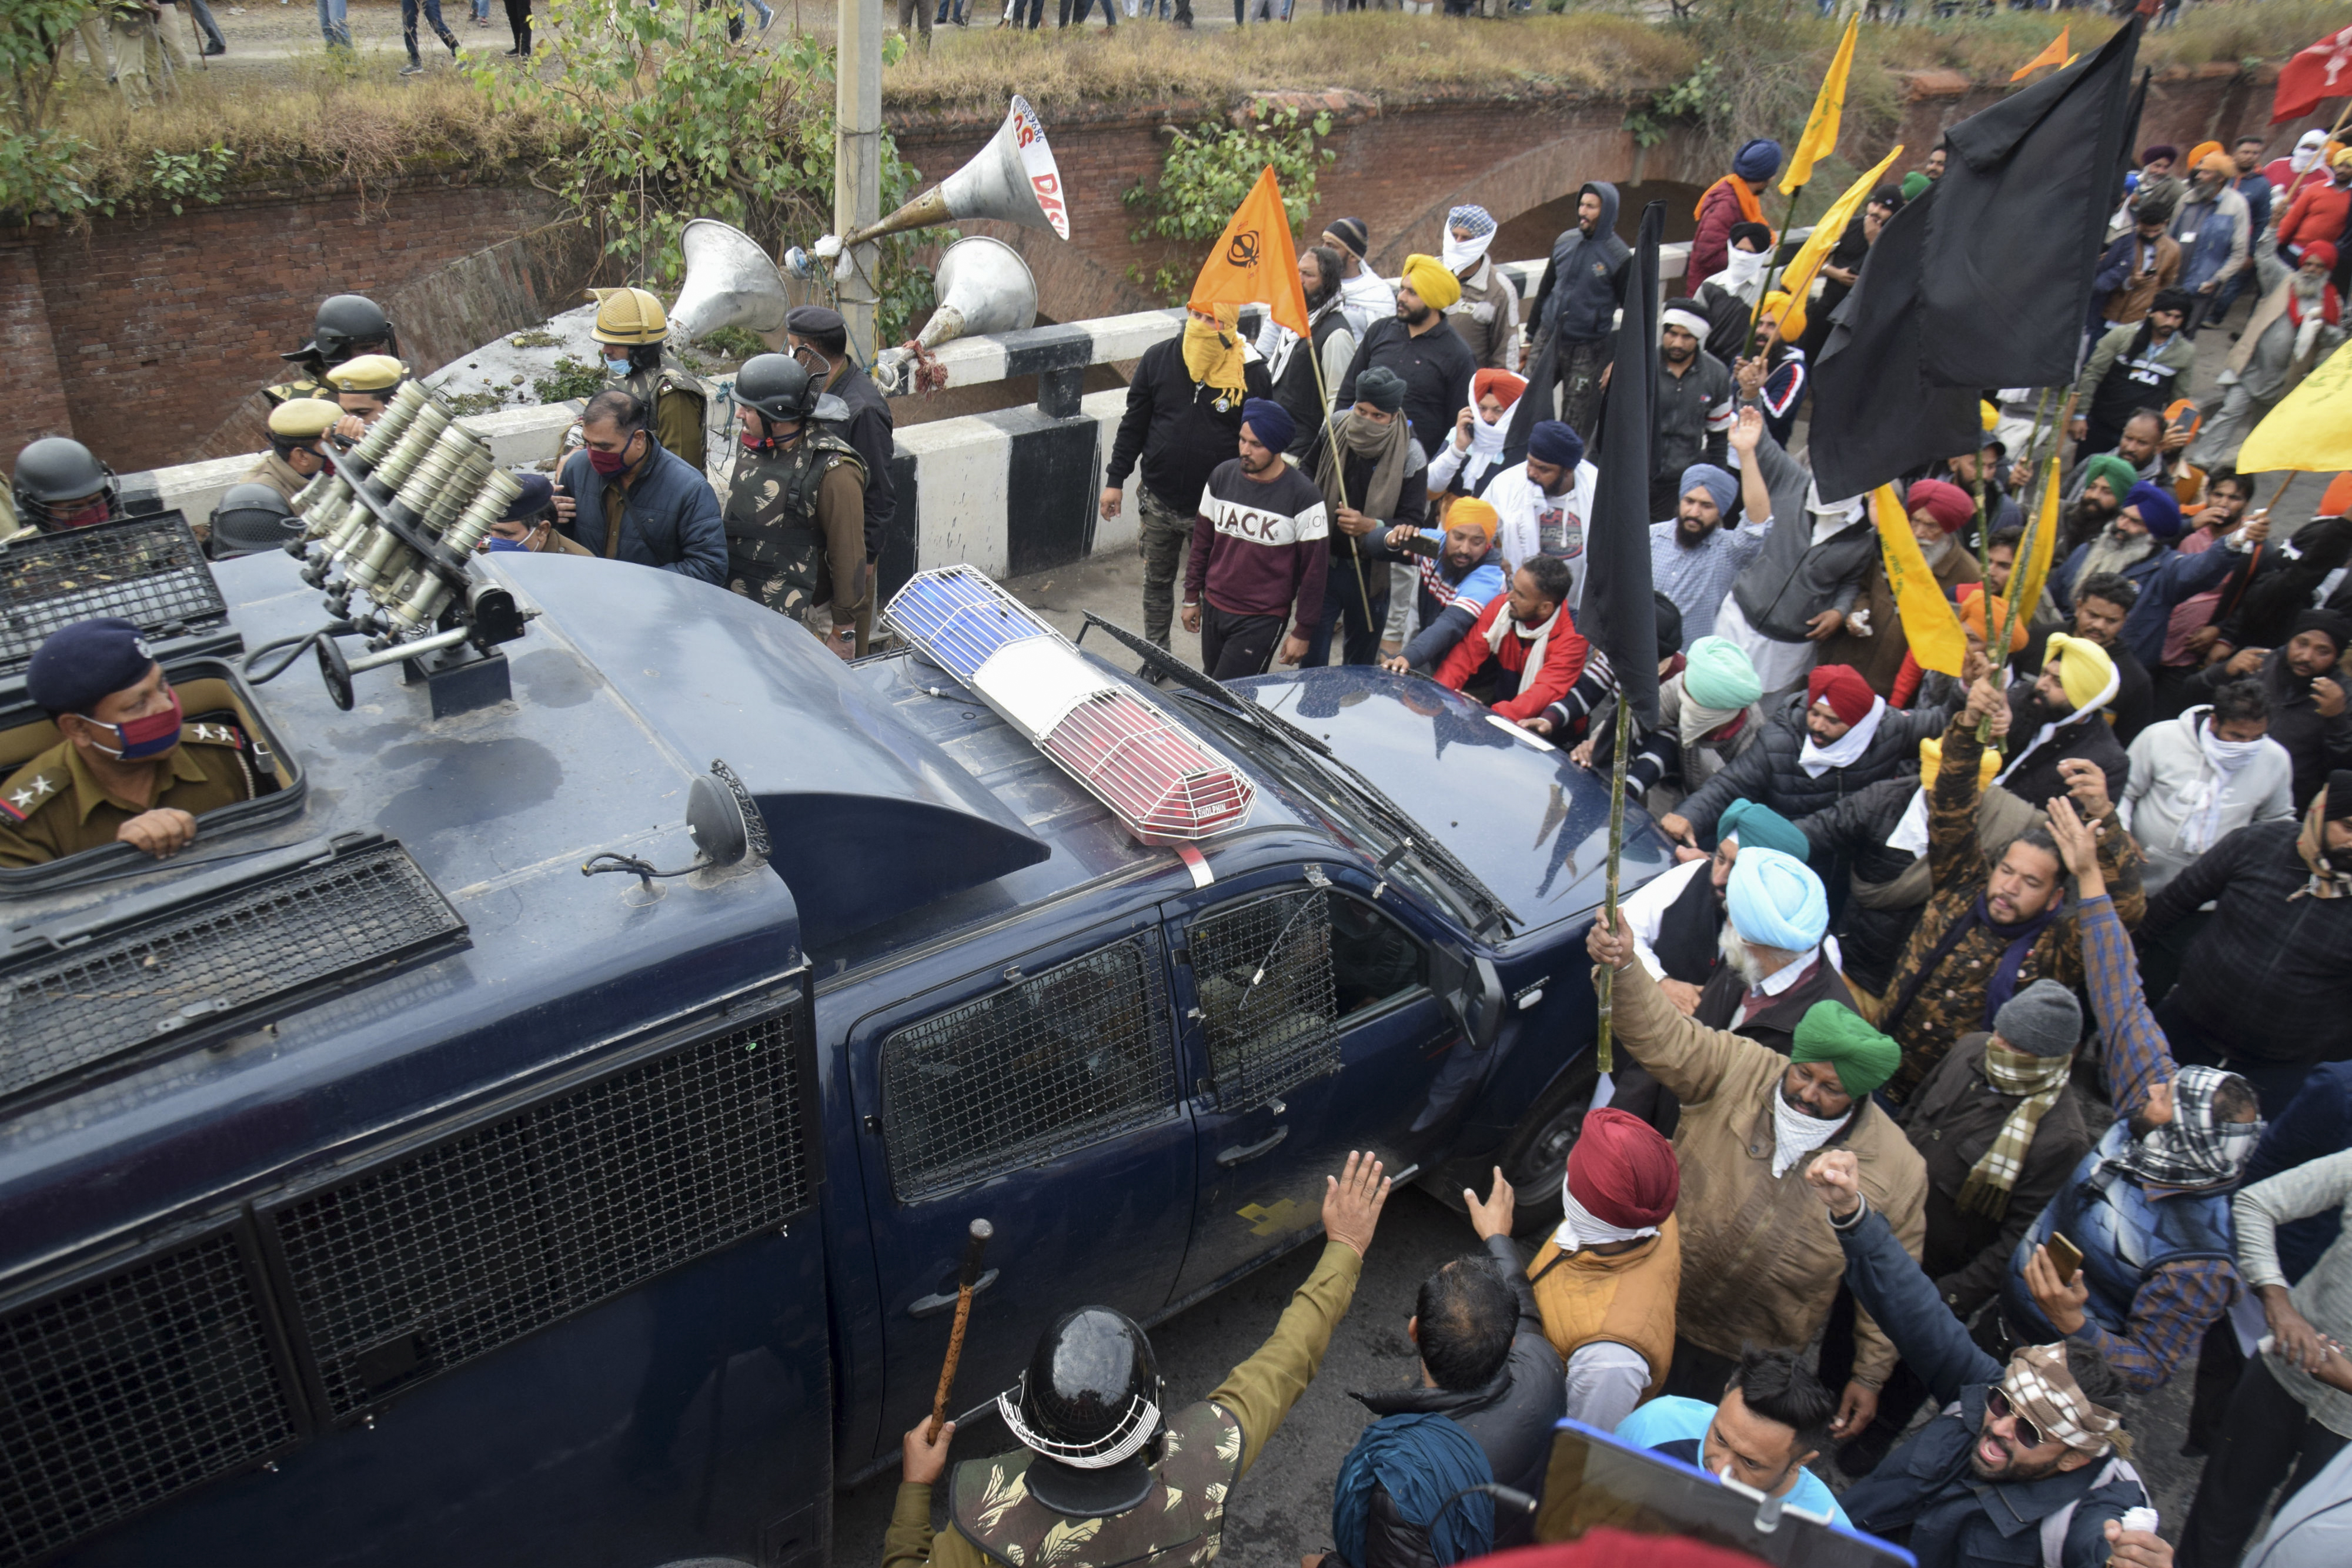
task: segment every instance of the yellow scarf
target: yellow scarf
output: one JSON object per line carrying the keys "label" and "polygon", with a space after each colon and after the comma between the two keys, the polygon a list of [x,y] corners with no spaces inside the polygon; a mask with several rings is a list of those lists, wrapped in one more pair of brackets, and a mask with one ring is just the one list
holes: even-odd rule
{"label": "yellow scarf", "polygon": [[1214,308],[1218,324],[1213,326],[1195,317],[1188,316],[1182,338],[1182,356],[1189,375],[1196,382],[1232,394],[1237,400],[1244,395],[1245,386],[1244,349],[1238,334],[1238,306],[1220,305]]}

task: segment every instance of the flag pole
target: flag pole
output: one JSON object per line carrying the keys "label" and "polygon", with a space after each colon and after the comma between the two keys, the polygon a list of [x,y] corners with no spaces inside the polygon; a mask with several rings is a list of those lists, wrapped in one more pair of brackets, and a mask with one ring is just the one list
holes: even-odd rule
{"label": "flag pole", "polygon": [[[1625,808],[1625,789],[1633,730],[1631,701],[1621,687],[1617,700],[1616,728],[1611,772],[1611,800],[1602,920],[1605,928],[1613,934],[1616,929]],[[1604,1073],[1612,1071],[1613,970],[1603,965],[1597,978],[1598,1018],[1596,1056],[1597,1070]]]}
{"label": "flag pole", "polygon": [[[1990,672],[2002,676],[1996,684],[2005,691],[2012,629],[2021,612],[2018,601],[2023,575],[2038,547],[2045,506],[2037,505],[2027,523],[2013,560],[2009,594],[1999,596],[2003,601],[1998,631],[1990,638],[1987,652]],[[2059,413],[2057,429],[2063,429],[2075,403],[2079,388],[2071,391]],[[1991,717],[1989,714],[1979,721],[1978,736],[1980,745],[1991,741]],[[2060,481],[2053,444],[2053,465],[2044,483],[2054,487]],[[1989,632],[1992,631],[1992,614],[1989,604],[1987,621]],[[2035,585],[2037,601],[2043,585]]]}
{"label": "flag pole", "polygon": [[1787,243],[1786,237],[1793,226],[1794,214],[1806,184],[1801,183],[1790,193],[1782,227],[1771,244],[1771,262],[1778,265],[1768,265],[1757,298],[1751,308],[1751,319],[1746,340],[1751,358],[1758,350],[1758,338],[1763,300],[1772,290],[1775,274],[1785,275],[1787,263],[1780,259]]}
{"label": "flag pole", "polygon": [[[1344,507],[1352,507],[1347,497],[1344,468],[1345,455],[1339,448],[1336,436],[1333,410],[1319,354],[1311,335],[1313,321],[1309,316],[1310,333],[1301,340],[1301,346],[1308,352],[1317,384],[1322,421],[1321,438],[1332,459],[1333,470],[1340,489],[1339,504]],[[1376,643],[1382,627],[1371,625],[1373,618],[1360,543],[1350,552],[1368,627]],[[1340,628],[1344,659],[1345,625]]]}

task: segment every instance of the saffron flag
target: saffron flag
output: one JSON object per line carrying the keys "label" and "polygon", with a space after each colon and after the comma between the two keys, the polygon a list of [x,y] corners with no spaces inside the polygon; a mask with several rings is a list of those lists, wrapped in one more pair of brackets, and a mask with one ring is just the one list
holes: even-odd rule
{"label": "saffron flag", "polygon": [[2314,111],[2324,99],[2352,95],[2352,26],[2347,26],[2298,51],[2279,71],[2274,95],[2273,124]]}
{"label": "saffron flag", "polygon": [[2071,60],[2068,46],[2070,28],[2062,28],[2061,33],[2036,57],[2016,71],[2010,79],[2013,82],[2021,80],[2036,69],[2046,65],[2063,67]]}
{"label": "saffron flag", "polygon": [[1839,135],[1843,104],[1857,38],[1860,12],[1858,7],[1847,26],[1818,92],[1809,120],[1790,157],[1788,167],[1780,186],[1782,194],[1790,194],[1807,182],[1815,161],[1833,152]]}
{"label": "saffron flag", "polygon": [[1966,652],[1966,638],[1952,605],[1946,600],[1912,529],[1909,517],[1891,482],[1875,487],[1871,496],[1871,513],[1879,537],[1883,565],[1910,651],[1921,667],[1959,678]]}
{"label": "saffron flag", "polygon": [[1822,214],[1776,286],[1788,294],[1790,303],[1783,317],[1780,333],[1782,341],[1792,341],[1803,336],[1806,329],[1805,303],[1813,282],[1845,228],[1885,172],[1901,157],[1905,147],[1897,143],[1880,163],[1859,177]]}
{"label": "saffron flag", "polygon": [[1990,650],[2009,647],[2007,628],[2019,615],[2031,619],[2041,601],[2054,557],[2055,545],[2060,532],[2060,464],[2053,459],[2048,466],[2042,502],[2025,531],[2015,564],[2000,627],[1988,627]]}
{"label": "saffron flag", "polygon": [[2244,441],[2237,460],[2238,471],[2250,474],[2283,470],[2322,471],[2352,468],[2352,421],[2344,416],[2352,404],[2352,342],[2339,347],[2270,412]]}
{"label": "saffron flag", "polygon": [[1192,290],[1190,305],[1204,310],[1218,305],[1267,304],[1272,320],[1305,339],[1313,334],[1298,274],[1291,228],[1272,165],[1267,165],[1213,246]]}

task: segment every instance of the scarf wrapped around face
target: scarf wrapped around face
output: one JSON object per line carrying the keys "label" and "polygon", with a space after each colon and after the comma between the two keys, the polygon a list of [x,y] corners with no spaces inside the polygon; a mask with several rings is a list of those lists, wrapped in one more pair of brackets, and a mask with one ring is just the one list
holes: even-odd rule
{"label": "scarf wrapped around face", "polygon": [[1987,1040],[1983,1066],[1984,1077],[1993,1089],[2001,1094],[2022,1096],[1997,1131],[1990,1145],[1966,1176],[1957,1202],[1962,1209],[1996,1220],[2003,1218],[2040,1120],[2058,1099],[2069,1081],[2074,1055],[2044,1057],[2012,1049],[1995,1039]]}
{"label": "scarf wrapped around face", "polygon": [[2121,1155],[2106,1162],[2106,1166],[2154,1185],[2189,1189],[2211,1186],[2236,1180],[2263,1132],[2263,1122],[2232,1123],[2221,1119],[2216,1102],[2224,1084],[2235,1081],[2244,1087],[2243,1081],[2218,1068],[2198,1065],[2180,1068],[2173,1082],[2174,1118],[2134,1141]]}
{"label": "scarf wrapped around face", "polygon": [[[1381,424],[1362,417],[1352,408],[1331,418],[1314,478],[1331,507],[1347,504],[1367,516],[1385,521],[1392,517],[1402,490],[1410,438],[1408,423],[1401,414]],[[1345,457],[1370,459],[1375,464],[1363,495],[1343,497]]]}
{"label": "scarf wrapped around face", "polygon": [[1188,315],[1181,340],[1181,350],[1186,371],[1192,380],[1240,398],[1245,390],[1244,350],[1238,332],[1239,307],[1233,305],[1215,306],[1216,326]]}
{"label": "scarf wrapped around face", "polygon": [[2224,741],[2215,735],[2210,706],[2191,708],[2187,716],[2197,722],[2197,737],[2207,770],[2195,799],[2190,802],[2178,837],[2177,847],[2186,852],[2201,854],[2219,840],[2224,796],[2238,771],[2259,754],[2267,741],[2263,737],[2249,742]]}
{"label": "scarf wrapped around face", "polygon": [[2325,835],[2331,786],[2323,786],[2315,794],[2305,814],[2304,822],[2296,842],[2297,852],[2311,873],[2304,886],[2289,896],[2290,901],[2306,896],[2317,899],[2332,899],[2352,896],[2352,874],[2337,871],[2326,858]]}

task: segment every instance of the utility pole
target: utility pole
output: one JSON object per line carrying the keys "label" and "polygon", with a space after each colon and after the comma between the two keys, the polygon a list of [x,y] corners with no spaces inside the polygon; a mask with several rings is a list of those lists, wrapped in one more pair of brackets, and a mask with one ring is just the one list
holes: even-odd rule
{"label": "utility pole", "polygon": [[[877,221],[880,215],[879,164],[882,0],[838,0],[836,79],[836,158],[835,233],[846,236]],[[845,253],[848,266],[836,271],[838,307],[845,321],[850,352],[858,362],[870,365],[877,350],[876,329],[879,244],[870,241]]]}

